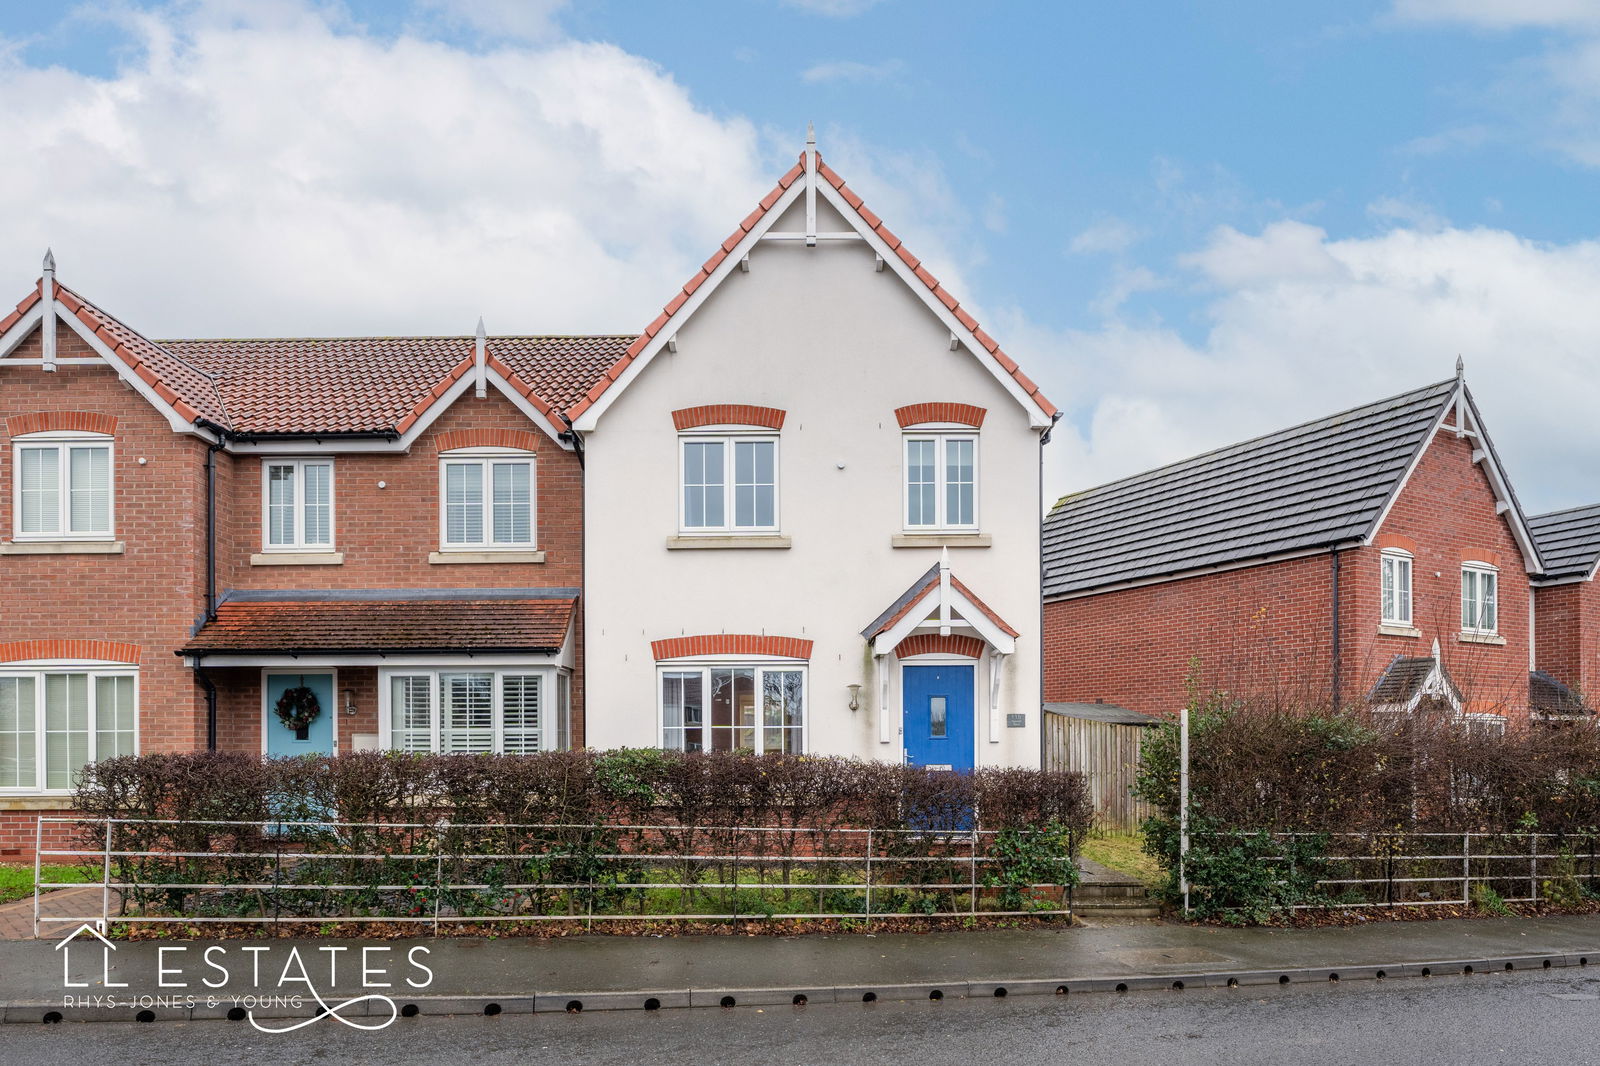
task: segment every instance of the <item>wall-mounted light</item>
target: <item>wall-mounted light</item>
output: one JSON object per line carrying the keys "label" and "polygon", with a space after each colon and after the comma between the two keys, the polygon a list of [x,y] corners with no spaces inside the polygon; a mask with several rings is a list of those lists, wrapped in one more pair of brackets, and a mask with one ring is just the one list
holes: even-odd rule
{"label": "wall-mounted light", "polygon": [[850,697],[848,706],[851,711],[857,711],[859,708],[859,695],[860,691],[863,686],[860,684],[849,684],[847,688],[850,694]]}
{"label": "wall-mounted light", "polygon": [[357,712],[353,689],[348,688],[343,691],[345,714],[348,716],[354,716]]}

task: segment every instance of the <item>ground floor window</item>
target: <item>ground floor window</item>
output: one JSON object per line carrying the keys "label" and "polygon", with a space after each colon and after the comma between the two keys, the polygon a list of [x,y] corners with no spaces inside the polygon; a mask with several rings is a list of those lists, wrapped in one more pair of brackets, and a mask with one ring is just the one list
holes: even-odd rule
{"label": "ground floor window", "polygon": [[525,754],[560,747],[566,731],[566,686],[557,684],[554,669],[489,669],[394,670],[387,674],[386,720],[391,748],[412,752]]}
{"label": "ground floor window", "polygon": [[806,669],[794,665],[740,664],[717,664],[713,665],[664,667],[660,672],[660,695],[663,748],[687,751],[722,751],[745,750],[760,753],[801,753],[804,749]]}
{"label": "ground floor window", "polygon": [[0,790],[71,790],[85,764],[107,758],[136,752],[136,675],[129,670],[109,671],[66,667],[37,670],[0,670]]}

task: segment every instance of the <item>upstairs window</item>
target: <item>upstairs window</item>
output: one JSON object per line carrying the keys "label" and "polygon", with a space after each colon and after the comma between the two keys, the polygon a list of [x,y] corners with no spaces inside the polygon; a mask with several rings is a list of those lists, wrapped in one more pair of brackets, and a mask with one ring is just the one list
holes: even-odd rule
{"label": "upstairs window", "polygon": [[904,526],[910,531],[973,530],[978,529],[977,436],[971,433],[912,433],[904,437]]}
{"label": "upstairs window", "polygon": [[112,470],[112,444],[110,438],[100,435],[52,433],[17,437],[14,442],[14,535],[16,540],[110,540],[113,526]]}
{"label": "upstairs window", "polygon": [[264,464],[264,548],[268,551],[331,551],[333,547],[333,463],[327,460],[274,460]]}
{"label": "upstairs window", "polygon": [[1381,624],[1409,628],[1412,624],[1412,577],[1413,559],[1409,552],[1398,550],[1384,550],[1381,555]]}
{"label": "upstairs window", "polygon": [[488,550],[507,549],[530,550],[536,545],[534,456],[509,449],[483,449],[470,452],[449,453],[441,458],[441,544],[445,550]]}
{"label": "upstairs window", "polygon": [[1462,630],[1467,633],[1488,634],[1497,634],[1498,570],[1486,564],[1468,563],[1462,567]]}
{"label": "upstairs window", "polygon": [[730,532],[776,532],[778,528],[778,496],[777,439],[773,437],[690,435],[680,437],[681,490],[680,495],[680,530],[687,533]]}

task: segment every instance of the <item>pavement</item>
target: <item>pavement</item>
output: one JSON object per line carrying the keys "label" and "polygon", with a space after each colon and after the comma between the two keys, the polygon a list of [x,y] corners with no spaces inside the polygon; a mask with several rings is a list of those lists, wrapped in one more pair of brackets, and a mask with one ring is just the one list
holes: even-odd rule
{"label": "pavement", "polygon": [[51,1011],[67,1019],[125,1021],[143,1011],[151,1021],[218,1018],[243,1005],[260,1017],[308,1017],[324,1003],[352,1015],[394,1011],[407,1004],[423,1015],[550,1012],[905,1000],[1263,985],[1600,966],[1600,916],[1558,917],[1371,922],[1349,928],[1235,929],[1144,921],[1064,928],[911,934],[889,932],[799,936],[580,936],[551,939],[493,939],[138,941],[103,947],[87,932],[64,946],[42,940],[0,942],[0,1017],[35,1024]]}

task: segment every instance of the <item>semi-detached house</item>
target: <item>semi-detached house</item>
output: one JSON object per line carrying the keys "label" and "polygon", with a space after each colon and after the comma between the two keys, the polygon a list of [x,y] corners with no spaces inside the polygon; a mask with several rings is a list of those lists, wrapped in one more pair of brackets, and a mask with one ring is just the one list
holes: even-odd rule
{"label": "semi-detached house", "polygon": [[[810,147],[641,335],[438,337],[153,341],[60,282],[53,263],[0,326],[0,857],[32,846],[31,811],[63,807],[80,767],[113,754],[206,749],[292,754],[363,749],[526,752],[581,744],[842,753],[943,766],[1036,765],[1039,757],[1038,464],[1056,409],[938,280]],[[319,713],[295,729],[278,715],[308,703]]]}

